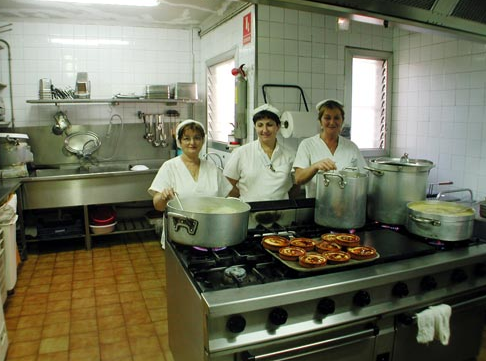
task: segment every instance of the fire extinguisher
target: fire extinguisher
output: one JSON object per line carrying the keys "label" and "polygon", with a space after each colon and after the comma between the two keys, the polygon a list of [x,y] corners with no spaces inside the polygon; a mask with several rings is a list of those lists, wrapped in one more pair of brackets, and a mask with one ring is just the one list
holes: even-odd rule
{"label": "fire extinguisher", "polygon": [[247,83],[246,74],[243,68],[245,64],[242,64],[240,67],[231,69],[232,75],[235,76],[235,113],[234,136],[235,139],[245,139],[247,136],[246,116],[247,100]]}

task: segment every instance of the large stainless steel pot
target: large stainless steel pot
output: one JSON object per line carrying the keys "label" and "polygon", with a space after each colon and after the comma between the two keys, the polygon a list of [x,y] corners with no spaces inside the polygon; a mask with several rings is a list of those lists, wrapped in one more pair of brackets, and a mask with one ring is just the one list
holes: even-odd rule
{"label": "large stainless steel pot", "polygon": [[22,164],[33,161],[33,155],[31,151],[30,145],[28,143],[29,136],[27,134],[11,133],[0,133],[0,167],[17,165]]}
{"label": "large stainless steel pot", "polygon": [[231,246],[240,243],[245,240],[247,234],[250,206],[236,198],[208,197],[180,197],[182,208],[176,199],[170,200],[167,205],[167,210],[168,220],[167,225],[169,238],[175,242],[186,245],[205,247],[220,247]]}
{"label": "large stainless steel pot", "polygon": [[407,212],[408,216],[405,224],[408,231],[415,234],[423,237],[445,241],[457,241],[469,239],[472,235],[474,226],[475,212],[473,208],[454,202],[428,200],[424,201],[409,202],[407,205]]}
{"label": "large stainless steel pot", "polygon": [[409,159],[406,153],[400,158],[388,158],[384,157],[375,159],[369,161],[369,167],[365,167],[370,171],[368,186],[367,213],[369,218],[379,222],[390,224],[405,224],[407,212],[406,207],[407,202],[425,200],[428,181],[429,170],[435,166],[431,161],[420,159]]}
{"label": "large stainless steel pot", "polygon": [[315,208],[314,219],[316,223],[327,227],[345,229],[360,228],[365,224],[366,218],[366,203],[368,180],[368,174],[346,169],[341,171],[319,172],[317,178],[316,203]]}

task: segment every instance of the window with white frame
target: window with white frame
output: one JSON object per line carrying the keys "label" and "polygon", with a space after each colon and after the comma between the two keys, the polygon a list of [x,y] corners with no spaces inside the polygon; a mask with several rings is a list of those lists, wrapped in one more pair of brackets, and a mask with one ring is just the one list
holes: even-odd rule
{"label": "window with white frame", "polygon": [[224,150],[228,142],[229,135],[233,133],[235,118],[235,79],[231,72],[235,66],[234,51],[230,55],[226,54],[207,63],[207,109],[208,131],[208,137],[212,148]]}
{"label": "window with white frame", "polygon": [[389,146],[388,142],[389,136],[388,128],[391,116],[392,53],[365,49],[353,48],[348,47],[346,51],[345,64],[345,76],[346,86],[345,91],[346,117],[344,134],[356,143],[365,156],[377,156],[386,155]]}

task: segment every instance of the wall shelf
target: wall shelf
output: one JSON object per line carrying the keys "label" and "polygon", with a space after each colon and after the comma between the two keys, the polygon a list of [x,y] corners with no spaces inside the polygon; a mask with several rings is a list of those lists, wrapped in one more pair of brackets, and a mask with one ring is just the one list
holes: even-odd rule
{"label": "wall shelf", "polygon": [[125,103],[157,103],[176,104],[180,103],[185,104],[201,103],[201,100],[195,99],[156,99],[134,98],[112,98],[110,99],[52,99],[32,100],[28,100],[25,102],[32,104],[53,104],[57,105],[62,104],[108,104],[117,105]]}

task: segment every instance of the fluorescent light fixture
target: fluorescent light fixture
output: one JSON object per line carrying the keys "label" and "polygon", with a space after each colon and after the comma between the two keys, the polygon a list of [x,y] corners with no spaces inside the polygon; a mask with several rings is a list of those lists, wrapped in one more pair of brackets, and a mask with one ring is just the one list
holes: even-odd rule
{"label": "fluorescent light fixture", "polygon": [[146,7],[159,5],[159,0],[40,0],[38,1],[55,2],[61,2],[74,3],[87,4],[110,5],[135,6],[146,6]]}
{"label": "fluorescent light fixture", "polygon": [[88,46],[111,45],[128,45],[129,43],[128,41],[113,39],[91,39],[61,38],[51,38],[49,41],[52,43],[66,45],[73,45]]}
{"label": "fluorescent light fixture", "polygon": [[358,22],[370,24],[374,25],[378,25],[383,26],[384,24],[384,20],[372,17],[361,15],[351,15],[351,19]]}

